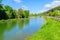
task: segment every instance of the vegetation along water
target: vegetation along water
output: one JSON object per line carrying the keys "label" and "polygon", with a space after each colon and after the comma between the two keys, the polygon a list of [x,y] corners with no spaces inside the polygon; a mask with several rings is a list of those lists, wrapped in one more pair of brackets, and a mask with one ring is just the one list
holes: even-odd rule
{"label": "vegetation along water", "polygon": [[[54,0],[55,1],[45,6],[43,12],[40,12],[38,13],[37,10],[43,11],[39,9],[43,9],[42,7],[43,7],[43,4],[45,5],[45,3],[44,2],[46,2],[46,0],[45,1],[38,0],[38,2],[36,0],[33,1],[33,0],[30,2],[30,0],[27,1],[27,0],[26,0],[26,3],[25,3],[25,0],[23,1],[22,0],[6,0],[6,3],[5,0],[0,0],[0,40],[60,40],[60,0]],[[26,4],[28,7],[25,6],[23,6],[23,8],[21,8],[21,7],[23,4]],[[41,5],[42,7],[40,8],[39,4],[40,5],[39,3],[43,2],[42,5]],[[48,8],[45,8],[45,7],[48,7]],[[21,3],[21,1],[23,2]],[[39,1],[41,1],[41,2],[39,2]],[[20,5],[19,3],[21,3]],[[12,4],[14,4],[13,6]],[[50,6],[52,6],[51,8]],[[19,9],[18,7],[20,7]],[[25,10],[24,8],[26,8]],[[46,11],[45,9],[47,9]],[[35,12],[37,12],[36,14]],[[18,2],[18,3],[15,2]],[[13,9],[16,8],[16,9]],[[9,2],[11,2],[9,3]],[[38,5],[37,4],[38,3]],[[16,4],[18,4],[16,5]],[[35,4],[33,5],[33,4]],[[56,5],[56,4],[58,4]],[[28,8],[29,7],[29,9]],[[28,2],[29,1],[29,2]],[[36,2],[36,3],[35,2]],[[7,4],[8,3],[8,4]]]}

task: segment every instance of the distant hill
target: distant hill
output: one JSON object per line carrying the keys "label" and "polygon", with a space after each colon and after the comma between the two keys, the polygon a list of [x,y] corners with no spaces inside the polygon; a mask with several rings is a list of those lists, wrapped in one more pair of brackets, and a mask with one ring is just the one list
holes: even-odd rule
{"label": "distant hill", "polygon": [[46,12],[48,12],[52,11],[53,12],[56,10],[60,10],[60,6],[58,6],[56,7],[51,9]]}
{"label": "distant hill", "polygon": [[60,16],[60,6],[58,6],[56,7],[51,9],[47,11],[42,13],[42,15],[54,16]]}

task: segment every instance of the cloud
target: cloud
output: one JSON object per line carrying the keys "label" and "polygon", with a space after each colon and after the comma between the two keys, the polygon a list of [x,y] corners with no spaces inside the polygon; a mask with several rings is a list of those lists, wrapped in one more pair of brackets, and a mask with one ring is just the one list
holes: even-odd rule
{"label": "cloud", "polygon": [[53,0],[52,2],[44,5],[44,9],[39,12],[41,13],[47,11],[50,9],[51,9],[60,5],[60,0]]}
{"label": "cloud", "polygon": [[14,0],[15,2],[20,3],[22,1],[20,0]]}
{"label": "cloud", "polygon": [[41,10],[40,13],[47,11],[45,10]]}
{"label": "cloud", "polygon": [[54,1],[50,3],[45,5],[45,8],[49,8],[50,9],[60,5],[60,1],[54,0],[56,1]]}

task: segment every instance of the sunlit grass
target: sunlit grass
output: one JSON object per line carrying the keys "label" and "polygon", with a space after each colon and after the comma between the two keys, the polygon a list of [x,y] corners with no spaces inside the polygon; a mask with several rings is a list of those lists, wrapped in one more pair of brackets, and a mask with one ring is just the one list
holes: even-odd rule
{"label": "sunlit grass", "polygon": [[27,38],[27,40],[60,40],[60,22],[49,18],[46,18],[46,22],[47,20],[46,24],[43,25],[41,29],[37,32],[35,33],[37,34],[32,35],[32,36]]}

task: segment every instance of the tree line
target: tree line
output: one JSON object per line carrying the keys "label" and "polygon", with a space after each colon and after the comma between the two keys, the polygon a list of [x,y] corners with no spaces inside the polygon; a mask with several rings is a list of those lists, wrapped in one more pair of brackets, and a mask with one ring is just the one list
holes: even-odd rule
{"label": "tree line", "polygon": [[40,14],[41,15],[53,16],[60,16],[60,6],[58,6],[56,7],[51,9],[47,11]]}
{"label": "tree line", "polygon": [[49,16],[60,16],[60,6],[58,6],[48,11]]}
{"label": "tree line", "polygon": [[4,19],[4,20],[17,18],[28,18],[29,16],[29,10],[24,10],[21,8],[20,8],[17,10],[13,9],[12,7],[8,5],[4,5],[2,4],[2,0],[0,0],[0,20]]}

